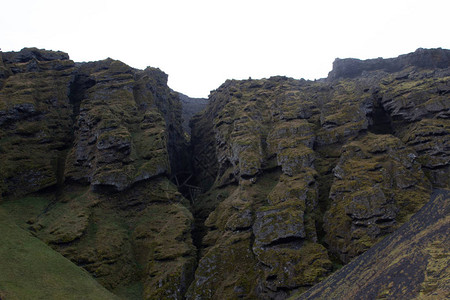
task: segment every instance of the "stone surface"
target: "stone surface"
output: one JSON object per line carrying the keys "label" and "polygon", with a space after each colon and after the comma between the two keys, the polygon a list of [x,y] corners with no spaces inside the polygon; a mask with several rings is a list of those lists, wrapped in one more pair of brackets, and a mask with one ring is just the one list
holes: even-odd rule
{"label": "stone surface", "polygon": [[329,250],[339,257],[343,262],[348,262],[354,257],[364,252],[387,234],[392,232],[428,200],[431,186],[421,169],[420,164],[415,161],[417,155],[414,150],[407,148],[399,139],[389,135],[378,135],[368,134],[368,135],[345,145],[342,149],[339,161],[333,171],[335,177],[330,192],[331,206],[324,216],[324,228],[326,232],[326,241],[329,246]]}
{"label": "stone surface", "polygon": [[[396,230],[428,201],[432,186],[448,187],[448,99],[449,51],[440,49],[428,50],[419,49],[414,53],[390,59],[336,61],[328,79],[313,82],[280,77],[258,80],[227,81],[210,95],[210,101],[205,111],[194,119],[192,135],[194,157],[206,157],[193,162],[197,171],[209,192],[195,202],[194,211],[205,220],[202,256],[187,298],[239,298],[283,299],[293,290],[305,290],[322,279],[339,265],[347,263]],[[252,272],[232,271],[239,252],[242,264]],[[250,279],[253,284],[243,285],[242,281]],[[204,156],[205,148],[210,155]]]}
{"label": "stone surface", "polygon": [[192,98],[188,96],[181,93],[179,93],[179,98],[182,105],[182,115],[183,121],[182,125],[185,132],[190,135],[191,133],[191,129],[189,125],[190,120],[194,117],[193,116],[200,112],[205,108],[208,103],[208,99],[206,98]]}
{"label": "stone surface", "polygon": [[[119,61],[111,59],[86,63],[73,63],[65,53],[30,48],[18,52],[0,53],[0,205],[19,225],[86,270],[103,285],[124,299],[284,299],[293,293],[307,290],[375,245],[384,241],[404,224],[428,201],[432,188],[450,188],[449,175],[449,50],[424,49],[393,59],[337,60],[328,79],[309,81],[278,76],[259,80],[228,80],[210,95],[206,107],[183,105],[183,96],[167,87],[168,76],[159,69],[136,70]],[[448,259],[442,256],[442,247],[434,245],[428,254],[435,258],[427,267],[423,293],[433,290]],[[183,115],[188,118],[193,112],[191,136],[182,126]],[[423,269],[424,261],[408,260],[413,265]]]}
{"label": "stone surface", "polygon": [[[74,64],[65,53],[30,48],[16,53],[2,53],[0,69],[0,192],[11,212],[22,211],[15,216],[18,223],[76,264],[84,268],[104,286],[125,299],[182,298],[190,283],[196,263],[196,252],[191,235],[193,219],[189,203],[169,180],[171,174],[185,170],[187,158],[187,145],[181,125],[181,104],[176,93],[167,86],[167,75],[158,69],[137,70],[111,58],[96,62]],[[24,196],[36,192],[39,198]],[[22,218],[25,211],[28,219]]]}
{"label": "stone surface", "polygon": [[2,163],[0,167],[0,195],[14,194],[21,195],[55,185],[63,180],[61,172],[66,149],[71,143],[72,109],[68,94],[76,65],[69,59],[67,54],[58,52],[39,51],[35,49],[25,49],[16,53],[2,53],[3,60],[1,64],[6,71],[0,91],[0,155]]}
{"label": "stone surface", "polygon": [[450,294],[449,285],[450,281],[449,266],[449,252],[446,246],[450,242],[448,233],[449,229],[450,197],[448,190],[436,190],[433,194],[430,201],[415,215],[397,231],[383,240],[368,251],[319,284],[303,294],[292,297],[292,299],[359,299],[364,298],[373,299],[377,298],[394,299],[447,299]]}

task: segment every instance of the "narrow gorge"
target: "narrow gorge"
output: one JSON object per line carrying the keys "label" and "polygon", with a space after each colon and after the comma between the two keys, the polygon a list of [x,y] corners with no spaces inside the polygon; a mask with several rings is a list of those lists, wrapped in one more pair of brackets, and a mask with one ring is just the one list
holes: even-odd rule
{"label": "narrow gorge", "polygon": [[[73,62],[66,53],[26,47],[18,52],[0,52],[0,217],[0,235],[3,245],[17,245],[6,232],[16,231],[21,245],[38,242],[43,252],[61,254],[55,268],[64,263],[76,272],[87,271],[91,278],[80,277],[78,285],[59,292],[64,299],[80,299],[89,284],[91,299],[251,299],[320,298],[320,294],[341,299],[342,289],[330,294],[329,281],[367,279],[367,273],[379,274],[381,266],[359,263],[362,258],[367,262],[377,255],[381,242],[389,249],[424,257],[410,260],[411,268],[404,268],[412,283],[402,282],[403,288],[389,287],[389,280],[357,285],[354,296],[369,292],[376,297],[412,298],[439,295],[449,296],[448,208],[450,183],[450,51],[443,49],[423,49],[391,59],[336,59],[327,78],[313,81],[276,76],[266,79],[228,80],[210,94],[208,99],[194,99],[170,89],[167,84],[168,75],[156,68],[137,70],[113,59],[84,63]],[[55,279],[50,288],[44,284],[26,287],[21,282],[34,280],[33,273],[18,275],[14,270],[30,268],[24,258],[0,268],[0,300],[26,299],[31,289],[36,297],[54,299],[53,286],[64,287],[65,278]],[[419,239],[423,242],[407,246],[398,232]],[[11,251],[0,246],[0,259],[7,262]],[[382,263],[388,268],[399,256]],[[395,247],[389,243],[399,236]],[[35,253],[31,251],[25,256],[33,258]]]}

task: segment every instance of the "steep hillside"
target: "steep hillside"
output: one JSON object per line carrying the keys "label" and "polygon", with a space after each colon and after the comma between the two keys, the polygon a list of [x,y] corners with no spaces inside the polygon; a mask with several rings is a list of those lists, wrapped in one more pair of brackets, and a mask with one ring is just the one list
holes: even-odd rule
{"label": "steep hillside", "polygon": [[2,243],[0,243],[0,299],[81,299],[118,299],[92,278],[88,274],[26,231],[18,227],[3,210],[0,210],[0,232]]}
{"label": "steep hillside", "polygon": [[415,215],[397,231],[354,260],[343,268],[322,282],[295,299],[448,299],[450,295],[450,255],[448,247],[450,243],[450,190],[436,190],[432,195],[431,200]]}
{"label": "steep hillside", "polygon": [[[102,285],[122,299],[284,299],[296,293],[304,292],[365,252],[375,245],[384,245],[392,233],[414,226],[420,236],[412,237],[410,248],[425,232],[424,248],[417,247],[418,253],[425,249],[434,260],[404,259],[423,271],[405,290],[417,292],[420,285],[422,294],[443,293],[440,268],[448,263],[448,257],[437,243],[445,242],[438,233],[448,227],[448,219],[441,219],[435,209],[443,200],[435,200],[428,207],[430,223],[407,221],[429,201],[433,188],[450,189],[450,50],[422,49],[396,58],[367,60],[337,59],[327,79],[308,81],[279,76],[257,80],[228,80],[210,95],[209,99],[192,99],[171,90],[167,85],[167,75],[158,69],[136,70],[114,59],[75,64],[66,53],[27,48],[17,52],[0,53],[0,210],[9,216],[0,226],[0,231],[18,227],[29,232],[78,266],[86,270]],[[359,268],[344,267],[339,273],[339,283],[368,273],[369,265],[361,264]],[[376,279],[374,291],[388,297],[400,286]],[[18,289],[0,284],[0,297],[7,299]],[[406,243],[389,244],[392,253],[404,250]],[[14,245],[11,235],[0,235],[0,243]],[[433,236],[429,230],[442,226]]]}

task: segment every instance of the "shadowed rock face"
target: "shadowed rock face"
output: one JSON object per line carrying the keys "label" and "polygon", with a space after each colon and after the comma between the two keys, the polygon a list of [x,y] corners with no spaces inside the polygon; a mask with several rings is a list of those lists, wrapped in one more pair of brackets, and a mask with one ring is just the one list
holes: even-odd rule
{"label": "shadowed rock face", "polygon": [[193,118],[194,115],[202,111],[206,106],[208,102],[208,99],[202,98],[191,98],[186,95],[179,93],[179,98],[182,105],[182,107],[183,129],[189,134],[191,134],[191,129],[189,125],[189,121]]}
{"label": "shadowed rock face", "polygon": [[45,51],[40,52],[36,49],[26,49],[17,53],[3,53],[4,60],[1,64],[4,71],[0,93],[0,134],[1,138],[0,149],[2,164],[0,168],[0,193],[4,195],[9,193],[22,194],[37,191],[56,184],[60,181],[58,177],[60,168],[64,160],[63,150],[71,144],[72,118],[72,109],[69,98],[69,92],[75,66],[65,53]]}
{"label": "shadowed rock face", "polygon": [[[228,80],[210,95],[209,99],[190,99],[169,89],[166,74],[155,68],[136,70],[114,59],[74,64],[65,53],[34,49],[0,54],[0,205],[19,225],[92,274],[103,285],[124,299],[237,299],[283,299],[295,292],[305,291],[395,232],[430,199],[432,188],[450,188],[450,152],[449,51],[441,49],[420,50],[394,59],[336,61],[328,79],[316,81],[297,80],[280,76],[257,80]],[[433,262],[424,287],[427,294],[435,291]],[[182,125],[183,115],[191,122],[190,146]],[[197,196],[188,200],[182,196],[195,183]],[[408,259],[412,265],[424,266],[425,260]],[[411,284],[417,286],[422,278],[417,277]],[[394,289],[388,283],[382,293]],[[432,252],[441,258],[438,246]]]}

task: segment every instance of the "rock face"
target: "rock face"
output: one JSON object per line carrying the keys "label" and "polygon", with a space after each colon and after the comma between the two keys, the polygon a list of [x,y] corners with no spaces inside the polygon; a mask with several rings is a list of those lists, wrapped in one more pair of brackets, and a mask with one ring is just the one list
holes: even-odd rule
{"label": "rock face", "polygon": [[[396,230],[428,201],[432,186],[449,188],[449,122],[450,102],[447,91],[449,82],[449,51],[440,49],[419,51],[395,59],[362,61],[350,60],[336,61],[328,79],[314,82],[280,77],[260,80],[228,81],[212,93],[206,112],[193,120],[194,157],[204,157],[196,162],[196,170],[203,182],[209,182],[210,191],[195,201],[196,215],[205,218],[205,233],[202,244],[202,254],[193,283],[188,291],[188,299],[252,298],[267,299],[283,299],[293,290],[303,291],[329,274],[336,264],[347,263]],[[213,153],[206,157],[205,152]]]}
{"label": "rock face", "polygon": [[376,71],[384,71],[390,73],[398,72],[409,67],[415,67],[433,69],[443,69],[448,68],[448,62],[450,59],[450,54],[448,50],[439,48],[435,49],[426,49],[418,48],[415,52],[403,55],[396,58],[385,59],[381,58],[374,59],[362,60],[352,58],[342,59],[336,59],[333,63],[333,70],[328,74],[328,79],[333,80],[344,78],[353,78],[361,75],[365,72]]}
{"label": "rock face", "polygon": [[324,228],[326,233],[325,237],[331,251],[339,255],[340,259],[345,262],[369,249],[374,243],[393,231],[410,217],[426,200],[429,195],[430,185],[421,168],[420,164],[415,161],[417,156],[414,150],[405,146],[399,139],[391,135],[377,135],[369,134],[359,140],[350,142],[343,146],[338,163],[333,169],[334,179],[329,196],[332,201],[331,205],[324,215]]}
{"label": "rock face", "polygon": [[[352,59],[337,60],[328,78],[316,81],[296,80],[280,76],[259,80],[227,81],[210,95],[209,100],[191,99],[167,87],[167,75],[157,68],[137,70],[113,59],[75,64],[65,53],[34,49],[0,54],[0,207],[19,225],[86,270],[106,288],[125,299],[284,299],[294,293],[305,291],[377,244],[383,243],[428,202],[433,188],[450,189],[450,79],[450,51],[441,49],[420,50],[397,58],[361,61]],[[431,262],[424,292],[441,293],[440,285],[434,285],[434,276],[443,272],[442,265],[449,261],[437,245],[428,254],[439,260],[439,266]],[[183,117],[190,120],[192,132],[182,125]],[[423,269],[425,261],[409,260]],[[392,287],[388,284],[382,290],[386,294]]]}
{"label": "rock face", "polygon": [[203,110],[206,106],[208,102],[208,99],[202,98],[190,98],[189,96],[179,93],[179,98],[182,105],[182,115],[183,121],[182,126],[183,124],[183,129],[189,134],[191,134],[191,129],[189,125],[189,121],[193,118],[193,116]]}
{"label": "rock face", "polygon": [[5,71],[0,90],[0,134],[1,138],[0,149],[1,160],[0,173],[0,191],[3,196],[8,193],[23,194],[36,191],[56,184],[63,180],[59,170],[64,160],[63,149],[67,148],[71,141],[72,113],[69,96],[70,84],[73,78],[74,64],[65,53],[42,51],[35,49],[27,49],[17,53],[3,53],[3,60],[1,64]]}
{"label": "rock face", "polygon": [[[0,191],[13,211],[35,208],[21,224],[60,253],[88,271],[104,286],[126,298],[181,298],[192,278],[196,262],[196,253],[191,236],[192,216],[189,203],[169,180],[170,175],[186,168],[187,144],[181,124],[181,105],[178,94],[167,87],[167,75],[158,69],[135,70],[121,62],[110,59],[97,62],[74,64],[65,53],[25,48],[21,52],[2,53],[0,103]],[[21,197],[39,191],[38,198]]]}
{"label": "rock face", "polygon": [[[126,189],[136,182],[160,175],[170,173],[170,161],[174,162],[173,168],[178,169],[177,161],[181,153],[179,144],[183,139],[179,118],[180,114],[180,105],[176,97],[167,87],[167,75],[156,69],[149,68],[143,71],[134,71],[123,63],[109,59],[104,61],[84,64],[77,71],[75,81],[82,88],[88,88],[81,91],[79,107],[79,113],[75,127],[75,137],[74,146],[69,154],[67,161],[66,177],[76,181],[85,181],[90,183],[94,186],[110,186],[119,191]],[[165,90],[160,86],[166,86]],[[171,130],[167,124],[171,124]]]}
{"label": "rock face", "polygon": [[450,243],[448,232],[449,232],[450,194],[449,190],[436,190],[433,194],[430,201],[415,215],[397,231],[383,240],[371,249],[301,296],[291,297],[295,299],[378,299],[384,298],[393,299],[446,299],[450,296],[449,257],[449,252],[446,246]]}

